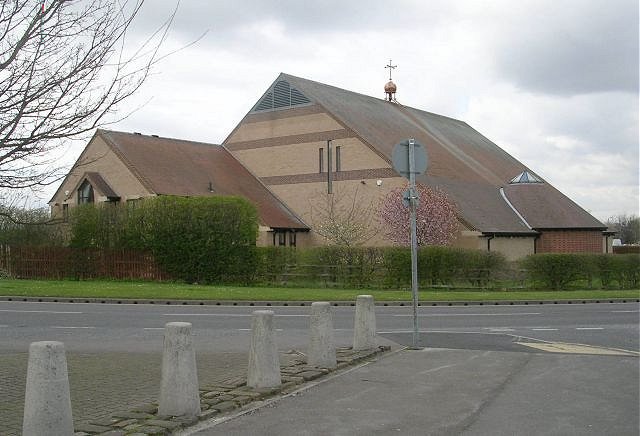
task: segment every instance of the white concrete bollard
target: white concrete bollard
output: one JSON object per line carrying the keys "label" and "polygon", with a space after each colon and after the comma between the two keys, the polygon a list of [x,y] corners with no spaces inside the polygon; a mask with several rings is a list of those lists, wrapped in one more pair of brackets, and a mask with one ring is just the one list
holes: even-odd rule
{"label": "white concrete bollard", "polygon": [[165,324],[161,382],[158,414],[166,416],[194,416],[201,413],[196,361],[195,349],[191,332],[192,324],[184,322],[173,322]]}
{"label": "white concrete bollard", "polygon": [[274,312],[267,310],[259,310],[253,312],[252,321],[252,334],[249,355],[249,359],[247,381],[247,385],[252,388],[267,388],[276,387],[281,385],[281,380],[279,360],[279,356],[275,339],[273,322]]}
{"label": "white concrete bollard", "polygon": [[376,347],[376,331],[375,308],[373,296],[369,295],[358,295],[356,301],[353,350],[357,351],[371,349]]}
{"label": "white concrete bollard", "polygon": [[29,352],[23,421],[23,436],[69,436],[74,434],[67,365],[63,342],[47,341],[30,343]]}
{"label": "white concrete bollard", "polygon": [[310,330],[310,341],[308,353],[308,365],[323,368],[333,368],[337,367],[336,352],[334,345],[334,334],[331,309],[330,303],[326,302],[313,302],[311,307]]}

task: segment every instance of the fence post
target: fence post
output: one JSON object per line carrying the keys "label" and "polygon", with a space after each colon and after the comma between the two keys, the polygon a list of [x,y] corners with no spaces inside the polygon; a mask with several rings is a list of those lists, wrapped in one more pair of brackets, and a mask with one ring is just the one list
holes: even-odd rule
{"label": "fence post", "polygon": [[191,323],[181,322],[170,322],[165,325],[163,352],[161,385],[158,414],[166,416],[195,416],[201,412],[199,394],[197,371],[193,338],[191,334]]}
{"label": "fence post", "polygon": [[267,310],[259,310],[253,312],[252,321],[252,334],[249,355],[249,360],[247,380],[247,385],[252,388],[267,388],[276,387],[281,385],[281,380],[278,351],[276,346],[273,322],[274,312]]}
{"label": "fence post", "polygon": [[310,343],[308,353],[308,365],[323,368],[334,368],[337,366],[335,349],[334,344],[334,335],[330,302],[313,302],[311,308],[312,309],[310,321]]}
{"label": "fence post", "polygon": [[49,341],[30,343],[27,373],[23,422],[23,436],[69,436],[74,434],[68,375],[64,344],[60,342]]}
{"label": "fence post", "polygon": [[375,308],[373,296],[369,295],[358,295],[356,301],[354,335],[353,350],[355,351],[371,349],[376,347],[376,331]]}

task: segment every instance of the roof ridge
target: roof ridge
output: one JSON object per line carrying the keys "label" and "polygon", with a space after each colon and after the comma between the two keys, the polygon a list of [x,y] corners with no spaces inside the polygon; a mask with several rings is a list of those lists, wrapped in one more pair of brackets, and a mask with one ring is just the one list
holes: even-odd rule
{"label": "roof ridge", "polygon": [[99,129],[97,130],[109,134],[111,133],[127,135],[133,135],[140,136],[148,138],[164,140],[173,141],[183,142],[197,145],[214,146],[219,146],[222,144],[211,143],[186,139],[175,138],[171,137],[165,137],[157,135],[149,134],[145,134],[136,132],[130,133],[132,132],[119,131],[113,130]]}
{"label": "roof ridge", "polygon": [[[380,102],[384,103],[387,101],[385,99],[376,97],[366,94],[350,90],[336,86],[313,80],[292,75],[285,73],[280,73],[279,77],[287,77],[292,78],[295,80],[299,80],[308,82],[322,86],[335,89],[344,92],[357,95],[363,97],[368,98]],[[410,106],[405,105],[401,103],[402,107],[403,107],[421,112],[426,114],[448,119],[467,124],[465,121],[445,115],[439,114]]]}

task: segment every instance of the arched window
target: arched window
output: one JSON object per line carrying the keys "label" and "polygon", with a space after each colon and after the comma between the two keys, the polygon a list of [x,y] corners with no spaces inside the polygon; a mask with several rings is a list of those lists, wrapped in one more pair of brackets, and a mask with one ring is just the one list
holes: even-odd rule
{"label": "arched window", "polygon": [[92,186],[87,179],[78,187],[78,204],[94,203],[94,191]]}

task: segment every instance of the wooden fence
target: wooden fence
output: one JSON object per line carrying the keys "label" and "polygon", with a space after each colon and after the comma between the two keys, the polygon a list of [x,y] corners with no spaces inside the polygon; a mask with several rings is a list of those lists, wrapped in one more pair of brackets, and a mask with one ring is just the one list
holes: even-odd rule
{"label": "wooden fence", "polygon": [[624,245],[620,246],[612,246],[613,250],[612,250],[614,254],[629,254],[640,253],[640,245]]}
{"label": "wooden fence", "polygon": [[151,254],[132,250],[83,249],[64,247],[18,247],[0,246],[0,267],[6,275],[14,278],[35,279],[99,279],[154,280],[158,281],[168,279],[157,266]]}

